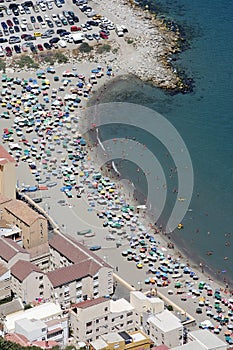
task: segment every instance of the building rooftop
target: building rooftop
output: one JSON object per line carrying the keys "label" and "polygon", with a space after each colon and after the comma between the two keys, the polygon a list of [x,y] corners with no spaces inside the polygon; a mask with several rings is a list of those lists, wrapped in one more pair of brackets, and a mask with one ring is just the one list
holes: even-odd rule
{"label": "building rooftop", "polygon": [[148,320],[150,322],[160,329],[161,331],[166,332],[170,331],[174,329],[181,328],[182,326],[180,320],[168,310],[164,310],[164,311],[155,315],[149,317]]}
{"label": "building rooftop", "polygon": [[23,221],[26,225],[30,226],[31,225],[39,218],[45,220],[46,220],[43,216],[39,214],[28,206],[27,204],[19,200],[15,199],[12,200],[4,205],[5,210],[6,210],[16,217],[20,219],[20,221]]}
{"label": "building rooftop", "polygon": [[13,299],[13,300],[7,303],[0,305],[0,313],[2,316],[2,314],[6,316],[10,314],[15,313],[24,309],[24,306],[20,298],[16,298],[18,299]]}
{"label": "building rooftop", "polygon": [[172,350],[207,350],[205,349],[207,348],[202,345],[197,341],[190,341],[189,343],[179,346],[172,348]]}
{"label": "building rooftop", "polygon": [[100,304],[105,302],[109,302],[109,300],[105,298],[101,297],[102,298],[98,298],[84,301],[76,304],[71,307],[73,308],[77,308],[84,309]]}
{"label": "building rooftop", "polygon": [[100,267],[96,262],[90,259],[89,260],[81,262],[81,263],[71,265],[67,267],[59,268],[55,270],[51,271],[47,273],[47,276],[54,287],[57,287],[67,283],[70,282],[81,279],[88,276],[93,276],[99,271]]}
{"label": "building rooftop", "polygon": [[130,333],[130,335],[133,340],[133,342],[137,342],[147,339],[147,338],[141,331],[137,331],[133,333]]}
{"label": "building rooftop", "polygon": [[30,255],[30,259],[32,260],[38,257],[40,257],[46,255],[50,253],[49,248],[49,246],[47,242],[44,243],[39,245],[28,249],[26,250]]}
{"label": "building rooftop", "polygon": [[24,347],[29,346],[31,345],[30,341],[23,335],[16,333],[7,333],[4,337],[4,339],[11,342],[16,343]]}
{"label": "building rooftop", "polygon": [[134,295],[136,297],[141,300],[147,300],[148,299],[146,295],[143,293],[139,291],[131,291],[130,294]]}
{"label": "building rooftop", "polygon": [[11,201],[13,199],[10,199],[1,194],[0,195],[0,205],[4,204]]}
{"label": "building rooftop", "polygon": [[21,282],[31,273],[34,272],[43,273],[39,267],[35,265],[28,261],[22,260],[18,260],[11,268],[11,274],[17,279]]}
{"label": "building rooftop", "polygon": [[100,350],[105,348],[109,345],[102,339],[100,338],[96,340],[91,342],[92,343],[90,343],[92,347],[96,350]]}
{"label": "building rooftop", "polygon": [[10,155],[2,145],[0,145],[0,165],[5,165],[7,163],[15,163],[15,162],[14,158]]}
{"label": "building rooftop", "polygon": [[123,298],[116,300],[110,300],[110,311],[113,313],[118,313],[126,311],[130,311],[134,310],[134,308],[128,301]]}
{"label": "building rooftop", "polygon": [[195,340],[199,342],[199,346],[201,342],[205,348],[212,348],[214,349],[220,347],[226,346],[226,343],[223,341],[216,335],[207,330],[198,330],[190,332],[190,336]]}
{"label": "building rooftop", "polygon": [[27,253],[26,251],[15,242],[11,239],[2,237],[0,237],[0,255],[1,257],[4,261],[8,262],[19,252],[23,253]]}
{"label": "building rooftop", "polygon": [[8,268],[4,265],[1,263],[0,264],[0,277],[4,275],[8,270]]}
{"label": "building rooftop", "polygon": [[23,328],[29,332],[37,331],[39,329],[46,328],[46,323],[40,320],[31,319],[25,318],[23,318],[18,320],[15,323],[16,327],[18,325]]}
{"label": "building rooftop", "polygon": [[114,332],[110,332],[107,334],[105,334],[101,336],[104,341],[109,344],[112,343],[119,342],[123,342],[124,340],[118,333]]}
{"label": "building rooftop", "polygon": [[61,234],[57,234],[53,236],[53,238],[49,241],[49,245],[54,249],[57,250],[60,254],[64,256],[74,264],[76,263],[80,263],[91,258],[93,260],[98,264],[102,266],[111,267],[111,266],[107,264],[104,260],[100,258],[81,244],[74,239],[74,238],[67,235],[66,237]]}
{"label": "building rooftop", "polygon": [[15,329],[15,322],[21,319],[25,318],[32,319],[36,319],[46,321],[56,317],[62,313],[62,311],[60,305],[54,303],[48,302],[32,308],[25,311],[23,310],[13,314],[7,315],[5,323],[6,329],[9,332],[13,332]]}

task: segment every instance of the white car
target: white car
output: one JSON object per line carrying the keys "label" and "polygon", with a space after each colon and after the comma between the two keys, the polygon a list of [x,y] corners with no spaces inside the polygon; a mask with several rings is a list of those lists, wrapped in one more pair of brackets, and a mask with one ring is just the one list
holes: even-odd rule
{"label": "white car", "polygon": [[21,23],[25,25],[27,24],[27,19],[25,18],[21,18]]}
{"label": "white car", "polygon": [[47,9],[44,3],[41,2],[39,5],[39,6],[42,11],[46,11]]}
{"label": "white car", "polygon": [[44,18],[45,21],[50,20],[50,17],[46,14],[45,13]]}
{"label": "white car", "polygon": [[64,47],[68,46],[67,45],[65,41],[66,40],[59,40],[58,45],[63,48]]}
{"label": "white car", "polygon": [[54,21],[58,20],[58,16],[56,14],[52,14],[52,16],[51,16],[53,21]]}

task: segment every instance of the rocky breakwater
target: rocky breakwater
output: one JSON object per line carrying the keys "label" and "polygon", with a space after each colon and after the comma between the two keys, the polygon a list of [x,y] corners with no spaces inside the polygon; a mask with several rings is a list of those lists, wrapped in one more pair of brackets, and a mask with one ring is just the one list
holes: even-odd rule
{"label": "rocky breakwater", "polygon": [[124,38],[116,38],[119,48],[117,62],[122,73],[132,74],[145,81],[151,82],[155,85],[172,92],[182,91],[186,92],[188,87],[179,76],[176,70],[171,64],[171,56],[180,51],[179,47],[180,35],[178,30],[172,31],[163,20],[156,18],[156,15],[145,10],[129,1],[119,0],[114,0],[110,2],[106,0],[102,0],[99,4],[93,0],[94,6],[100,13],[104,14],[116,24],[125,25],[128,29],[128,33],[125,34]]}

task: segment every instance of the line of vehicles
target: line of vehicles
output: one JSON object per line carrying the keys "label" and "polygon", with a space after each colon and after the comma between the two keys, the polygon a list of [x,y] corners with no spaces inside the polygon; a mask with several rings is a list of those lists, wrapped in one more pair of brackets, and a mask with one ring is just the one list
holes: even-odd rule
{"label": "line of vehicles", "polygon": [[[29,51],[36,53],[39,51],[50,50],[53,48],[65,48],[70,43],[78,44],[83,42],[83,40],[92,41],[98,41],[101,39],[109,39],[110,31],[115,29],[118,36],[123,36],[127,29],[123,26],[116,26],[107,18],[95,12],[92,7],[87,4],[87,0],[72,0],[74,4],[78,6],[79,10],[89,18],[85,22],[81,24],[76,12],[72,11],[64,10],[59,13],[52,13],[48,10],[54,9],[54,3],[59,9],[65,2],[65,0],[37,0],[35,4],[33,1],[26,1],[22,4],[18,4],[12,1],[9,7],[0,5],[0,17],[4,17],[4,10],[7,14],[10,11],[13,17],[0,19],[0,57],[11,57],[14,53],[18,54]],[[44,42],[44,39],[48,39],[48,42]],[[93,32],[96,28],[98,32]],[[34,42],[39,40],[39,43]]]}

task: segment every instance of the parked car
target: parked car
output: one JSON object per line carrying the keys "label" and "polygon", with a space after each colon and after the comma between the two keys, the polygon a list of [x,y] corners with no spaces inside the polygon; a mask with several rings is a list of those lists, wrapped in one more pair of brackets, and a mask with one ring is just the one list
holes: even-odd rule
{"label": "parked car", "polygon": [[5,49],[6,53],[6,56],[11,57],[12,55],[12,50],[8,45]]}
{"label": "parked car", "polygon": [[16,53],[21,53],[21,49],[19,45],[14,45],[14,49]]}
{"label": "parked car", "polygon": [[42,44],[38,44],[37,47],[39,51],[43,51],[44,49]]}

